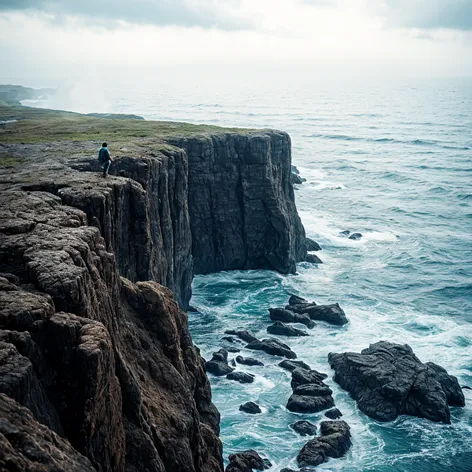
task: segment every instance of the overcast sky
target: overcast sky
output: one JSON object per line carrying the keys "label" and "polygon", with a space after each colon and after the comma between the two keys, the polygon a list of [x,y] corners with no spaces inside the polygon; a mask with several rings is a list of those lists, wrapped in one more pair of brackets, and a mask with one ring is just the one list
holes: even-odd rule
{"label": "overcast sky", "polygon": [[3,77],[26,77],[38,74],[43,76],[64,74],[68,71],[94,67],[113,70],[133,70],[165,64],[266,65],[304,65],[331,68],[336,70],[373,69],[387,71],[401,71],[407,75],[472,76],[472,0],[0,0],[0,58]]}

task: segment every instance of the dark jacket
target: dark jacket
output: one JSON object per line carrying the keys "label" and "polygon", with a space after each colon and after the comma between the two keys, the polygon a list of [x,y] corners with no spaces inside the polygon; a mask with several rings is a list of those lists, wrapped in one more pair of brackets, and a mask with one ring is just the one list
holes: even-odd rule
{"label": "dark jacket", "polygon": [[110,154],[107,148],[104,148],[102,147],[99,152],[98,159],[100,164],[103,164],[110,160],[111,160]]}

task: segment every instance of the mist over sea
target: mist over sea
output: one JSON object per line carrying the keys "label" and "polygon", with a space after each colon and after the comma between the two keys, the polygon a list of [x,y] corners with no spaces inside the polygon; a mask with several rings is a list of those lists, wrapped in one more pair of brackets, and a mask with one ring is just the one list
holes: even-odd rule
{"label": "mist over sea", "polygon": [[[296,189],[296,202],[308,235],[321,244],[323,265],[299,264],[297,276],[285,276],[267,271],[229,272],[195,277],[193,304],[202,314],[189,314],[192,336],[207,360],[219,348],[224,331],[241,326],[263,336],[269,323],[268,308],[286,304],[290,292],[320,303],[340,303],[351,323],[341,328],[318,323],[307,338],[285,340],[304,362],[329,375],[327,382],[333,390],[335,402],[352,428],[353,446],[345,459],[330,460],[316,469],[321,471],[408,472],[472,471],[472,390],[465,390],[466,408],[453,408],[451,426],[405,416],[390,423],[378,423],[359,412],[354,401],[333,380],[327,360],[328,352],[358,351],[379,340],[410,344],[421,361],[435,361],[459,378],[460,384],[472,386],[472,79],[363,80],[357,79],[322,80],[296,73],[243,74],[205,77],[190,70],[132,81],[118,78],[101,84],[98,89],[74,82],[48,102],[23,103],[88,112],[135,113],[151,119],[232,126],[282,129],[292,136],[293,162],[307,181]],[[260,358],[266,364],[265,368],[244,366],[242,370],[256,374],[255,383],[247,386],[221,378],[211,378],[215,402],[222,416],[222,437],[225,455],[252,447],[273,461],[275,472],[285,467],[296,468],[295,458],[305,441],[287,426],[302,418],[318,423],[324,414],[298,415],[284,409],[290,392],[290,374],[277,367],[278,358],[242,350],[241,354]],[[252,416],[237,411],[240,403],[257,400],[264,413]],[[346,229],[364,234],[360,241],[351,241],[339,234]],[[113,153],[113,137],[104,137]]]}

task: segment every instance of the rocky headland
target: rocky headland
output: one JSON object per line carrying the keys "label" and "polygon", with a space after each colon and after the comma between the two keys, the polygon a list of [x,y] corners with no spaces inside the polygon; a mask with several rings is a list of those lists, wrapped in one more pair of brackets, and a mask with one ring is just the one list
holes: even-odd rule
{"label": "rocky headland", "polygon": [[[293,274],[296,263],[306,257],[305,234],[295,207],[291,175],[290,139],[286,133],[274,131],[229,130],[180,124],[108,119],[47,110],[0,106],[0,356],[0,391],[7,413],[2,424],[2,465],[15,470],[42,470],[42,463],[54,464],[55,470],[146,471],[222,471],[223,465],[219,429],[219,414],[211,401],[211,391],[202,357],[191,341],[185,311],[190,299],[193,273],[261,267]],[[114,159],[110,177],[104,179],[97,170],[96,148],[107,139]],[[24,453],[33,440],[37,452]],[[248,381],[240,373],[235,380]]]}

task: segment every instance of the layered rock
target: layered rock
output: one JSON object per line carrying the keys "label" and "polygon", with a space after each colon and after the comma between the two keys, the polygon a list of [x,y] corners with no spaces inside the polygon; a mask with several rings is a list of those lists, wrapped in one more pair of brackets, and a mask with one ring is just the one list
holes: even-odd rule
{"label": "layered rock", "polygon": [[381,341],[358,353],[329,354],[329,363],[335,371],[334,380],[356,400],[361,411],[379,421],[391,421],[403,414],[425,418],[438,422],[450,423],[450,406],[465,406],[464,396],[456,378],[450,375],[440,366],[431,362],[423,364],[414,354],[410,346]]}

